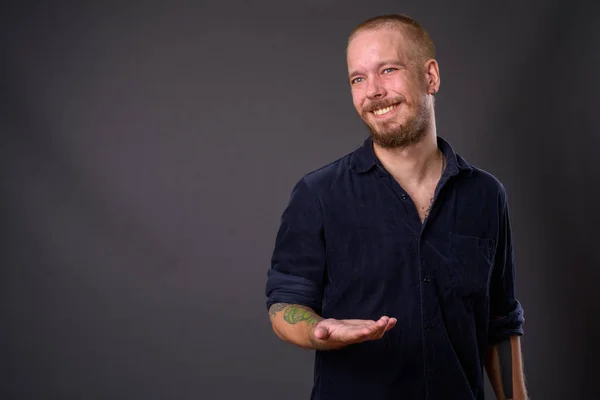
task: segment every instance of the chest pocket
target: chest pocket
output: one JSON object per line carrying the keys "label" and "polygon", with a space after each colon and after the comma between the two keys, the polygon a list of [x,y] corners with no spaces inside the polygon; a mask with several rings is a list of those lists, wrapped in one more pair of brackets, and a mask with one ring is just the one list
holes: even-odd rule
{"label": "chest pocket", "polygon": [[451,287],[455,294],[461,297],[484,296],[488,293],[489,284],[493,267],[493,262],[495,251],[495,240],[450,233],[450,262],[448,266]]}

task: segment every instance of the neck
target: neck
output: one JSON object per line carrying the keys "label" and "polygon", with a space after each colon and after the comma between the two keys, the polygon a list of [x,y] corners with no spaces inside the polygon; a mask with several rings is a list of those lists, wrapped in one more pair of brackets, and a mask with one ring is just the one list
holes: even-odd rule
{"label": "neck", "polygon": [[384,167],[402,186],[415,187],[430,183],[430,181],[439,179],[442,159],[443,156],[438,148],[436,132],[432,132],[424,137],[422,141],[403,148],[389,149],[383,148],[374,144],[374,151]]}

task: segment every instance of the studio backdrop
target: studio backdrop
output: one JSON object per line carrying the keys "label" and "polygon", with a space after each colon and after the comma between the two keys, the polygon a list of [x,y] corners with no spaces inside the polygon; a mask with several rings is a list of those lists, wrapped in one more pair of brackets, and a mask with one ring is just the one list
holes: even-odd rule
{"label": "studio backdrop", "polygon": [[350,30],[365,18],[384,13],[406,13],[427,27],[436,44],[442,84],[436,100],[437,130],[466,160],[498,176],[507,189],[514,231],[518,296],[525,310],[524,361],[528,387],[533,399],[593,399],[600,389],[593,367],[597,366],[600,331],[595,320],[600,311],[598,239],[599,132],[598,103],[599,37],[594,2],[568,1],[477,2],[432,0],[403,2],[378,0],[353,4],[339,0],[236,2],[183,1],[173,2],[22,2],[4,6],[0,16],[0,129],[1,213],[2,245],[0,263],[0,399],[144,399],[309,399],[314,353],[280,342],[271,330],[265,306],[264,287],[280,217],[294,184],[303,175],[359,147],[368,133],[352,107],[345,62],[345,43]]}

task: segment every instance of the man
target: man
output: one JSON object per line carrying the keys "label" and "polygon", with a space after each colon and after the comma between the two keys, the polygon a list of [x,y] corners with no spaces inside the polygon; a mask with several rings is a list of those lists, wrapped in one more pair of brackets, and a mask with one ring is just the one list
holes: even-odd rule
{"label": "man", "polygon": [[348,76],[355,108],[371,133],[361,148],[305,176],[295,185],[288,205],[283,213],[266,285],[267,305],[273,329],[280,339],[317,352],[311,399],[484,399],[484,368],[499,399],[526,399],[521,357],[520,337],[523,333],[523,310],[515,295],[513,252],[507,198],[504,187],[494,176],[465,162],[443,138],[437,136],[434,112],[434,97],[440,86],[439,66],[434,56],[434,46],[426,31],[408,16],[390,15],[368,19],[351,33],[347,47]]}

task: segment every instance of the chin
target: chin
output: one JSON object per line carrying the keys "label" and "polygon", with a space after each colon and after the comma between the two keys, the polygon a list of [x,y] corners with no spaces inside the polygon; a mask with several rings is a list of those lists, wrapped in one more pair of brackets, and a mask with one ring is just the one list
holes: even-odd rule
{"label": "chin", "polygon": [[415,126],[411,123],[406,126],[399,124],[394,124],[394,126],[388,126],[384,127],[380,126],[375,126],[371,124],[367,124],[372,139],[374,143],[383,148],[392,149],[401,148],[416,144],[422,141],[427,131],[424,126]]}

